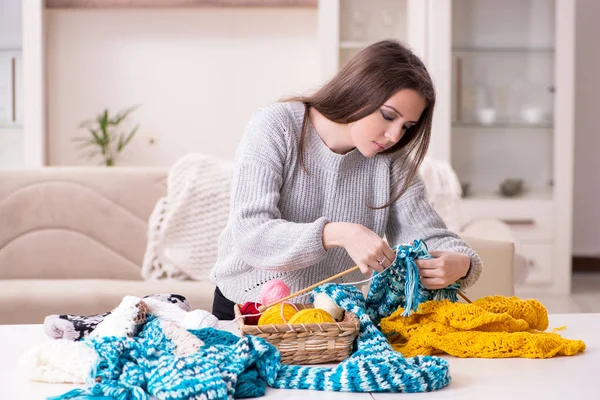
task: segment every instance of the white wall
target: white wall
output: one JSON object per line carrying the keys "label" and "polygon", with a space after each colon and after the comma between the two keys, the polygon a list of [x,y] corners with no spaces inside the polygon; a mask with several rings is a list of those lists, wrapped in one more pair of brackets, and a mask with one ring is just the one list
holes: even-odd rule
{"label": "white wall", "polygon": [[[21,0],[0,0],[0,51],[5,50],[16,50],[21,48]],[[9,168],[20,167],[23,165],[22,134],[22,129],[13,127],[0,127],[0,168]]]}
{"label": "white wall", "polygon": [[[52,10],[48,12],[48,153],[50,165],[80,165],[98,163],[83,158],[75,149],[72,137],[88,134],[77,127],[79,122],[93,116],[107,107],[112,111],[139,103],[141,107],[133,114],[133,121],[141,124],[138,138],[124,153],[120,165],[169,165],[188,152],[201,152],[232,158],[249,117],[259,107],[284,96],[314,89],[320,82],[320,59],[317,38],[317,9],[266,9],[198,8],[193,9],[121,10]],[[149,138],[157,138],[154,145],[149,145]]]}
{"label": "white wall", "polygon": [[21,0],[0,0],[0,49],[17,49],[21,48]]}
{"label": "white wall", "polygon": [[600,2],[596,0],[578,0],[576,14],[576,91],[575,124],[575,177],[574,200],[574,242],[573,251],[575,255],[600,257],[600,180],[598,176],[600,169],[600,121],[598,117],[598,97],[600,93],[600,52],[598,46],[598,39],[600,35],[600,26],[597,19],[600,14]]}
{"label": "white wall", "polygon": [[22,135],[22,128],[0,128],[0,169],[20,168],[24,166],[23,152],[22,148],[23,144]]}

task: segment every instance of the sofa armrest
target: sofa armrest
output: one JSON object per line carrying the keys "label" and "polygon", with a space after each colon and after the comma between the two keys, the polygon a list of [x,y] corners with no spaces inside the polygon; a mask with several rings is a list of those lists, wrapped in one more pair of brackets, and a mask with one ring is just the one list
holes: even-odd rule
{"label": "sofa armrest", "polygon": [[514,266],[515,246],[513,242],[506,241],[481,239],[464,235],[463,238],[469,245],[481,258],[483,265],[483,272],[477,282],[472,286],[465,290],[466,295],[472,300],[482,297],[491,295],[514,296]]}

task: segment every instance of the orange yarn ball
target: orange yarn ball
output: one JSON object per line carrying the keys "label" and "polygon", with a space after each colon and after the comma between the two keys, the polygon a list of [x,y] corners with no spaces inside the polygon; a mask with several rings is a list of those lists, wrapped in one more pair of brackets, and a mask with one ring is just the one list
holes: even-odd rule
{"label": "orange yarn ball", "polygon": [[262,314],[258,322],[258,325],[285,324],[298,312],[296,308],[292,305],[288,303],[281,303],[283,304],[276,305],[269,308]]}

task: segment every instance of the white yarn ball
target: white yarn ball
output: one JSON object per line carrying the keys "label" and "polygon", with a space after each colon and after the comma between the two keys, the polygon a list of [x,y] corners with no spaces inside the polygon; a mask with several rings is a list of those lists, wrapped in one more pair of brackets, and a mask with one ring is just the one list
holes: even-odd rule
{"label": "white yarn ball", "polygon": [[218,319],[213,315],[209,312],[201,309],[197,309],[186,313],[186,314],[181,324],[185,329],[191,329],[195,330],[210,327],[217,328],[218,324]]}
{"label": "white yarn ball", "polygon": [[321,309],[326,311],[337,321],[343,319],[344,313],[344,309],[340,308],[327,294],[323,293],[318,293],[314,295],[314,300],[313,304],[315,308]]}

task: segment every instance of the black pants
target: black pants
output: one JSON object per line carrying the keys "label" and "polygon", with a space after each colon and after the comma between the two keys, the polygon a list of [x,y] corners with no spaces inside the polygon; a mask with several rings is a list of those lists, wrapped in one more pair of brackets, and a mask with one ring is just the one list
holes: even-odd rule
{"label": "black pants", "polygon": [[220,320],[232,320],[235,318],[234,311],[234,307],[235,303],[226,298],[219,289],[218,287],[215,289],[214,296],[212,314]]}

